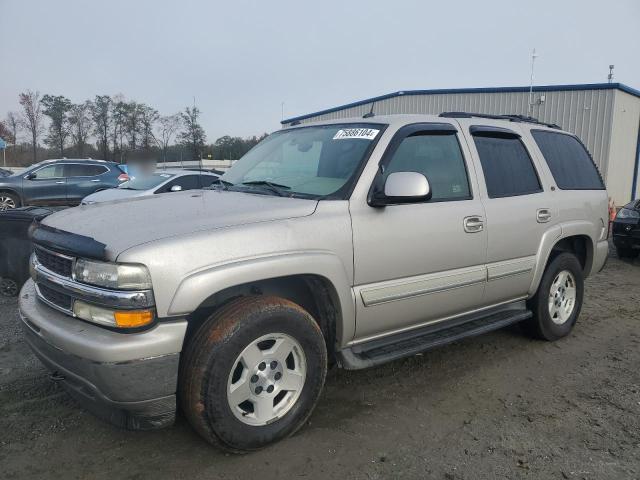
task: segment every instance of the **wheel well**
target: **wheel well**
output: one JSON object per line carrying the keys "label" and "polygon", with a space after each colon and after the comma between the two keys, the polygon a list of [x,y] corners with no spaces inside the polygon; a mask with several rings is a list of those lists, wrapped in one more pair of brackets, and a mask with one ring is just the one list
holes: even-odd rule
{"label": "wheel well", "polygon": [[0,193],[8,193],[17,196],[20,201],[22,202],[22,198],[20,194],[16,191],[12,189],[6,188],[0,188]]}
{"label": "wheel well", "polygon": [[332,283],[326,278],[318,275],[302,274],[255,281],[231,287],[215,293],[208,297],[188,318],[189,323],[185,342],[187,342],[200,325],[215,311],[230,301],[243,296],[267,295],[282,297],[299,305],[309,312],[320,327],[326,342],[329,361],[333,362],[335,358],[336,327],[341,320],[341,313],[340,304],[337,293]]}
{"label": "wheel well", "polygon": [[549,257],[549,262],[559,254],[565,252],[573,253],[579,261],[586,276],[590,272],[593,256],[593,246],[590,238],[585,235],[578,235],[574,236],[566,237],[558,241],[553,247]]}

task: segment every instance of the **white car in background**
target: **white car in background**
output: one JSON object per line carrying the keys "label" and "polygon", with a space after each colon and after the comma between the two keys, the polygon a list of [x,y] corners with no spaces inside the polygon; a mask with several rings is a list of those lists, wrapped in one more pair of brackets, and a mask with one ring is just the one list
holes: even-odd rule
{"label": "white car in background", "polygon": [[210,186],[217,181],[218,175],[210,172],[178,169],[169,169],[165,170],[160,170],[148,175],[137,176],[133,176],[127,181],[115,188],[99,191],[87,196],[82,200],[81,204],[85,205],[103,202],[170,192],[205,188]]}

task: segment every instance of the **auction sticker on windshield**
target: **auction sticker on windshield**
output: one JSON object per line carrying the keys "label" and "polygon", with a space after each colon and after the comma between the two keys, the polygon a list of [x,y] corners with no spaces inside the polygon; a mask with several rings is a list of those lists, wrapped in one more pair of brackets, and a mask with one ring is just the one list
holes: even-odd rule
{"label": "auction sticker on windshield", "polygon": [[333,140],[346,139],[361,139],[372,140],[376,137],[380,130],[375,129],[365,128],[353,128],[351,129],[344,129],[338,130],[336,134],[334,135]]}

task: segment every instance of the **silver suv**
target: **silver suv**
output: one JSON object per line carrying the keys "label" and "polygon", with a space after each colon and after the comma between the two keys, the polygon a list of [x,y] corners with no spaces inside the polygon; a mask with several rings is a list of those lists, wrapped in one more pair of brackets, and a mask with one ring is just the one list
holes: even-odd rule
{"label": "silver suv", "polygon": [[230,451],[251,451],[293,434],[309,417],[319,397],[330,364],[349,369],[366,368],[518,322],[537,337],[551,341],[566,336],[577,321],[583,301],[583,279],[604,267],[608,249],[607,192],[589,153],[574,135],[526,118],[451,113],[438,116],[379,116],[295,126],[273,133],[233,166],[212,188],[130,200],[124,213],[121,204],[104,203],[77,207],[51,215],[33,229],[32,279],[21,289],[20,308],[26,340],[57,381],[90,410],[113,423],[134,430],[171,425],[179,404],[191,424],[206,440]]}

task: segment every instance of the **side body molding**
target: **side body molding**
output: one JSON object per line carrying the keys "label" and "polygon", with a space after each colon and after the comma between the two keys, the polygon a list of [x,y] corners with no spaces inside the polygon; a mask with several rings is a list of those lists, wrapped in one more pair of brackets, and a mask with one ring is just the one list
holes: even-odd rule
{"label": "side body molding", "polygon": [[184,315],[193,311],[211,295],[227,288],[255,281],[295,275],[316,275],[326,278],[333,286],[340,302],[338,308],[341,317],[337,319],[336,339],[340,347],[352,339],[355,333],[355,300],[345,267],[339,258],[331,252],[318,250],[281,253],[255,258],[236,260],[232,262],[215,265],[189,274],[180,283],[169,305],[168,314],[172,316]]}

